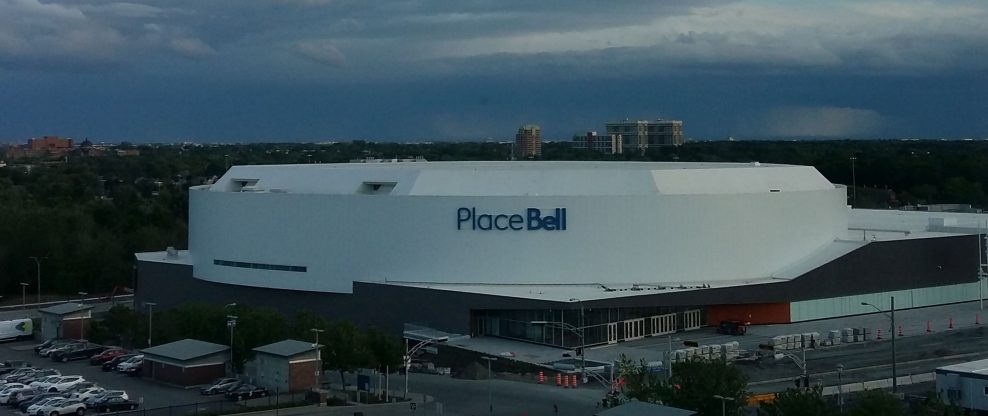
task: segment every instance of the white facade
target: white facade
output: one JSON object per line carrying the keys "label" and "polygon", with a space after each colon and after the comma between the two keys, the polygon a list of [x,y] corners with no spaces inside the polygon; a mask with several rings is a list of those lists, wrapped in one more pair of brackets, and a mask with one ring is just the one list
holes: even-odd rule
{"label": "white facade", "polygon": [[[529,284],[735,282],[768,278],[824,248],[847,233],[848,219],[845,188],[831,184],[812,167],[781,165],[603,162],[425,162],[410,164],[348,164],[233,167],[214,184],[193,188],[190,193],[189,247],[196,278],[223,283],[297,290],[350,293],[353,281]],[[565,208],[565,230],[528,230],[528,208],[539,208],[543,220]],[[473,220],[462,221],[463,208],[490,215],[492,230],[474,229]],[[520,215],[524,222],[513,221],[511,215]]]}

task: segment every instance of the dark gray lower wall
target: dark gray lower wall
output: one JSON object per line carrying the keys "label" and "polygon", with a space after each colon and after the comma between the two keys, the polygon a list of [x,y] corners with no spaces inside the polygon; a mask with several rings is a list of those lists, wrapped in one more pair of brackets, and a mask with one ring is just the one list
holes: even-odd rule
{"label": "dark gray lower wall", "polygon": [[[164,308],[193,301],[223,304],[234,302],[275,308],[291,316],[302,310],[309,310],[331,319],[346,318],[362,325],[369,325],[397,333],[405,322],[461,333],[470,333],[470,310],[579,309],[578,304],[514,298],[471,293],[405,287],[386,284],[354,283],[352,295],[261,288],[214,283],[193,278],[191,266],[139,261],[136,285],[136,302],[152,301]],[[587,308],[627,308],[661,306],[691,306],[754,303],[780,303],[888,291],[974,282],[978,260],[976,235],[879,242],[873,242],[791,281],[767,284],[633,296],[584,302]]]}

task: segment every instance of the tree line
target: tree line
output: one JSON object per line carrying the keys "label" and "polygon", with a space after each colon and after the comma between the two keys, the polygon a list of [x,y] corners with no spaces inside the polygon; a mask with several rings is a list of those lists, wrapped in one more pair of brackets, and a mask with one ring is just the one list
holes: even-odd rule
{"label": "tree line", "polygon": [[[431,161],[510,160],[510,147],[507,143],[485,142],[407,144],[355,141],[329,144],[271,143],[215,145],[139,145],[139,156],[86,156],[71,154],[67,158],[7,160],[8,166],[0,168],[0,290],[6,304],[20,302],[21,283],[28,283],[27,294],[36,294],[39,270],[43,294],[109,293],[114,287],[132,285],[135,252],[162,250],[169,245],[182,249],[187,245],[188,187],[209,183],[233,165],[266,164],[342,163],[355,159],[423,157]],[[655,148],[612,156],[574,147],[564,142],[544,143],[541,160],[565,160],[781,163],[815,166],[830,182],[858,185],[848,203],[867,208],[898,208],[908,204],[960,203],[982,208],[988,205],[988,141],[739,141],[689,142],[683,146]]]}

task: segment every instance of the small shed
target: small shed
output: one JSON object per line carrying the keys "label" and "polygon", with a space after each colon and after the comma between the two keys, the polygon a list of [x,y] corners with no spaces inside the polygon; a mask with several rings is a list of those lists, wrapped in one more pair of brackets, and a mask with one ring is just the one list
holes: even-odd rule
{"label": "small shed", "polygon": [[692,416],[698,413],[694,411],[656,404],[637,401],[630,401],[625,403],[597,413],[594,416]]}
{"label": "small shed", "polygon": [[85,334],[88,330],[92,317],[92,306],[73,302],[69,302],[48,307],[38,310],[41,314],[41,334],[43,339],[60,338],[84,339]]}
{"label": "small shed", "polygon": [[285,340],[255,348],[254,357],[248,364],[249,373],[252,377],[255,384],[266,388],[271,391],[290,392],[303,391],[318,387],[322,363],[318,351],[313,343],[295,340]]}
{"label": "small shed", "polygon": [[227,363],[229,362],[229,346],[191,339],[181,340],[141,350],[145,357],[142,370],[142,376],[155,380],[182,386],[191,386],[204,384],[225,375]]}

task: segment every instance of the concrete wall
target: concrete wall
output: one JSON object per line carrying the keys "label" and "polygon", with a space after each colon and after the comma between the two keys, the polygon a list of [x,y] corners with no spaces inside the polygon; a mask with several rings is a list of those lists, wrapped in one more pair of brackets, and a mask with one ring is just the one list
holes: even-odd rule
{"label": "concrete wall", "polygon": [[971,301],[979,299],[978,282],[894,291],[888,291],[858,295],[794,302],[789,305],[792,322],[822,319],[841,316],[874,313],[874,308],[860,304],[864,302],[869,303],[888,311],[891,296],[895,296],[896,310]]}
{"label": "concrete wall", "polygon": [[142,377],[149,378],[167,383],[183,386],[191,386],[205,384],[225,375],[225,366],[221,364],[192,367],[183,367],[146,359],[143,364]]}

